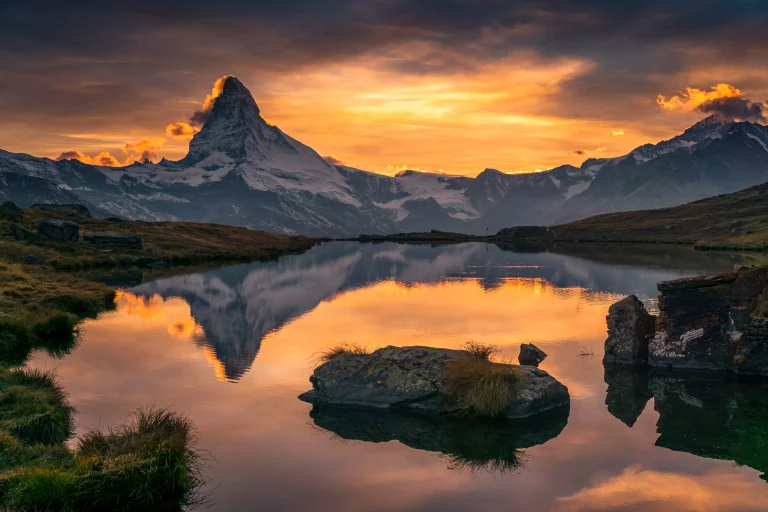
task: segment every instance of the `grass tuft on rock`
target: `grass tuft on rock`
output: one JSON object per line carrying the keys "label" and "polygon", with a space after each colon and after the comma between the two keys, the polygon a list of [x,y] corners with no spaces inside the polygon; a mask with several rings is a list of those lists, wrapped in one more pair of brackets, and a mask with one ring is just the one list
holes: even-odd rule
{"label": "grass tuft on rock", "polygon": [[500,349],[496,345],[488,344],[482,344],[472,340],[465,343],[462,347],[462,349],[468,352],[472,356],[479,359],[488,361],[495,355],[499,353]]}
{"label": "grass tuft on rock", "polygon": [[322,351],[315,357],[315,361],[318,365],[324,363],[328,362],[344,354],[352,354],[363,355],[370,354],[370,349],[367,348],[355,343],[342,343],[331,347],[330,347]]}
{"label": "grass tuft on rock", "polygon": [[516,386],[520,378],[516,370],[511,365],[496,364],[478,357],[460,357],[448,362],[444,369],[444,379],[447,393],[456,403],[469,405],[470,409],[477,415],[487,417],[497,417],[502,415],[508,408],[516,396]]}

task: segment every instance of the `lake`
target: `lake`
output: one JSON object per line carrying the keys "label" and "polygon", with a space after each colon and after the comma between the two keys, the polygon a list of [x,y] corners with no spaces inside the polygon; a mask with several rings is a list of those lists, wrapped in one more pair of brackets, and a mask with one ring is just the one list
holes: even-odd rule
{"label": "lake", "polygon": [[[631,293],[655,309],[658,281],[714,271],[726,271],[751,257],[743,254],[705,253],[679,247],[586,245],[547,251],[534,247],[511,250],[480,243],[439,246],[329,242],[305,253],[270,262],[239,265],[160,279],[120,290],[116,310],[82,324],[80,346],[60,361],[38,352],[28,366],[55,370],[76,409],[78,431],[124,422],[132,411],[145,405],[170,406],[190,417],[197,427],[200,447],[211,455],[206,474],[210,510],[419,511],[487,510],[584,511],[768,511],[768,386],[761,381],[738,381],[709,374],[682,375],[641,371],[605,372],[602,363],[608,305]],[[516,360],[520,343],[532,342],[550,355],[540,366],[570,388],[571,412],[533,422],[460,424],[447,427],[424,420],[356,411],[317,412],[296,397],[309,388],[314,359],[322,349],[341,342],[354,342],[369,347],[421,345],[457,348],[469,340],[500,346],[500,359]]]}

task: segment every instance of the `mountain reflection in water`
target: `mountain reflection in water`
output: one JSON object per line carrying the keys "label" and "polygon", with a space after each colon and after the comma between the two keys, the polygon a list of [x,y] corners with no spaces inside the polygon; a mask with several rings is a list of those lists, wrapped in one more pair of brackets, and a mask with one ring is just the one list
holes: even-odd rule
{"label": "mountain reflection in water", "polygon": [[586,296],[612,292],[633,293],[653,303],[656,293],[655,282],[676,277],[675,266],[680,258],[671,258],[668,252],[677,250],[692,269],[719,266],[727,270],[733,269],[734,256],[714,253],[702,253],[687,249],[640,246],[626,250],[622,253],[646,265],[654,261],[660,265],[641,274],[624,272],[622,268],[584,259],[589,256],[610,261],[620,260],[622,252],[593,245],[571,247],[579,250],[579,257],[543,252],[522,253],[506,251],[496,245],[475,243],[432,247],[426,245],[329,243],[301,255],[286,257],[274,262],[233,266],[205,272],[163,279],[131,288],[130,292],[149,301],[146,306],[150,308],[155,297],[184,299],[189,305],[196,326],[189,323],[191,319],[180,319],[179,330],[196,329],[195,342],[211,351],[220,364],[215,366],[219,375],[225,380],[236,381],[252,366],[265,336],[339,294],[389,279],[403,286],[403,291],[419,285],[432,284],[451,279],[471,279],[487,292],[509,284],[531,286],[536,294],[549,285],[557,289],[583,289]]}
{"label": "mountain reflection in water", "polygon": [[[714,512],[752,512],[768,510],[768,485],[759,477],[765,473],[762,426],[768,423],[760,389],[703,381],[658,381],[654,375],[615,377],[605,374],[601,360],[609,304],[632,292],[654,308],[657,281],[728,269],[753,257],[747,254],[704,253],[673,246],[592,245],[518,248],[509,252],[492,245],[423,246],[332,242],[274,262],[239,265],[141,284],[120,293],[117,309],[81,325],[82,340],[73,352],[60,360],[36,353],[28,364],[33,368],[54,369],[77,411],[77,431],[125,422],[127,412],[146,405],[171,406],[193,419],[202,447],[217,460],[207,469],[214,512],[312,510],[317,512],[519,510],[563,512],[609,511]],[[312,360],[321,350],[341,341],[357,342],[368,347],[419,345],[456,348],[471,339],[500,346],[502,359],[516,359],[521,342],[533,342],[549,354],[541,367],[570,388],[570,415],[545,427],[485,425],[476,429],[455,423],[313,409],[296,397],[311,387]]]}

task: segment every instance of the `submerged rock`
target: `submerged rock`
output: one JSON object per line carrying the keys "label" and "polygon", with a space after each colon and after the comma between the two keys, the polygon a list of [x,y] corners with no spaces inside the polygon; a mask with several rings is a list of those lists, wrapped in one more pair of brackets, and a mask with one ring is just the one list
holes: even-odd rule
{"label": "submerged rock", "polygon": [[77,242],[79,239],[79,225],[74,222],[54,219],[46,219],[39,224],[37,229],[39,237],[56,242]]}
{"label": "submerged rock", "polygon": [[142,239],[137,235],[128,233],[106,232],[84,232],[83,241],[90,244],[104,246],[140,249],[142,248]]}
{"label": "submerged rock", "polygon": [[547,354],[533,344],[521,344],[520,351],[518,358],[518,362],[522,365],[538,366],[547,356]]}
{"label": "submerged rock", "polygon": [[77,204],[35,204],[30,207],[36,210],[79,218],[92,218],[90,211],[84,206]]}
{"label": "submerged rock", "polygon": [[0,218],[7,219],[17,222],[21,221],[23,217],[20,208],[14,203],[10,201],[6,201],[0,205]]}
{"label": "submerged rock", "polygon": [[[375,351],[371,354],[343,354],[319,366],[310,378],[313,389],[301,395],[300,399],[315,404],[326,404],[396,410],[408,410],[437,415],[475,416],[471,405],[463,401],[456,401],[449,396],[444,377],[444,370],[447,363],[472,356],[467,351],[424,347],[396,347],[390,346]],[[570,398],[567,388],[543,370],[528,366],[504,365],[511,368],[518,375],[514,387],[514,397],[506,407],[503,416],[510,418],[524,418],[549,410],[568,406]]]}
{"label": "submerged rock", "polygon": [[607,318],[608,334],[605,345],[604,363],[610,365],[630,365],[643,364],[647,363],[649,338],[653,336],[655,323],[655,317],[649,314],[640,300],[635,295],[631,295],[610,306]]}

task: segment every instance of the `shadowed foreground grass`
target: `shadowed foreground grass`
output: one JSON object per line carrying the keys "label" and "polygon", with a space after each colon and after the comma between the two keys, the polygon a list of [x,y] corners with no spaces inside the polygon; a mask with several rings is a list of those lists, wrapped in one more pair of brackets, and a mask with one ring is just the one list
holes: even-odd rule
{"label": "shadowed foreground grass", "polygon": [[11,436],[0,434],[0,447],[10,464],[0,463],[0,488],[0,510],[29,511],[53,510],[70,511],[91,511],[180,510],[199,502],[198,490],[202,482],[200,457],[195,448],[196,439],[191,421],[171,411],[162,409],[138,410],[131,424],[106,431],[91,431],[79,439],[77,449],[70,450],[62,446],[26,445]]}
{"label": "shadowed foreground grass", "polygon": [[363,355],[370,354],[370,349],[367,348],[355,343],[343,343],[325,349],[315,356],[314,361],[316,366],[330,361],[344,354],[352,354]]}

